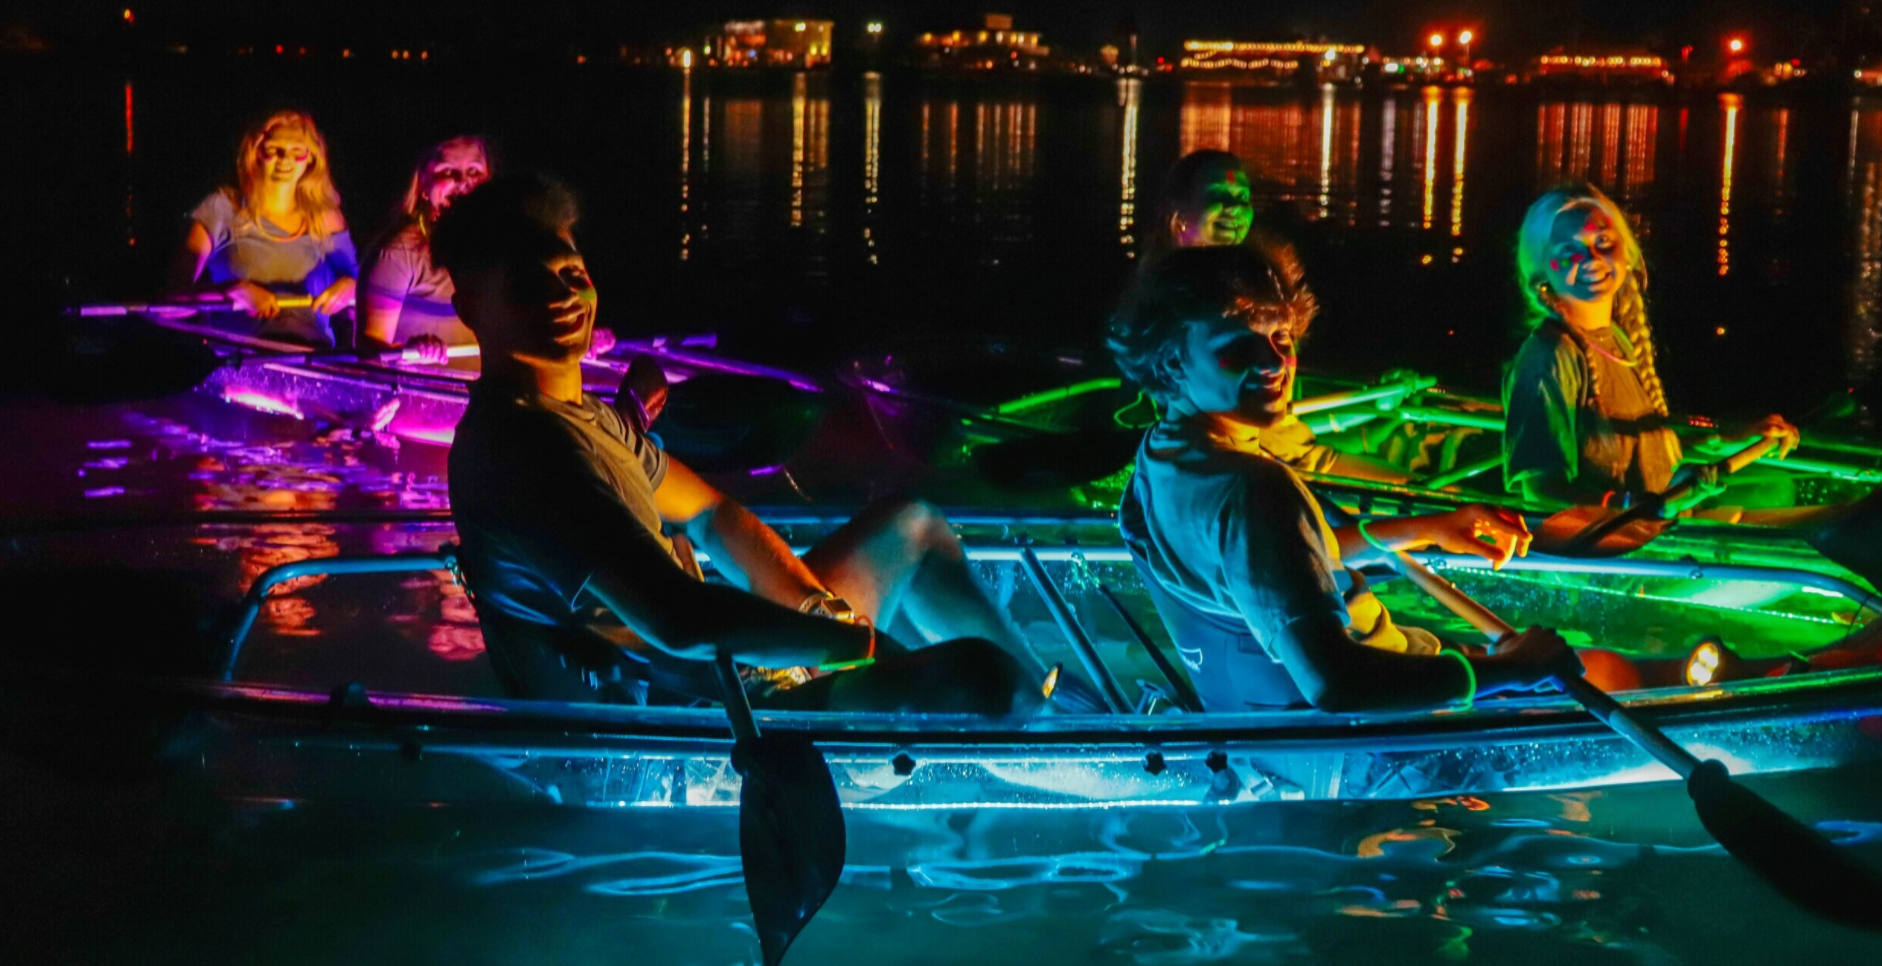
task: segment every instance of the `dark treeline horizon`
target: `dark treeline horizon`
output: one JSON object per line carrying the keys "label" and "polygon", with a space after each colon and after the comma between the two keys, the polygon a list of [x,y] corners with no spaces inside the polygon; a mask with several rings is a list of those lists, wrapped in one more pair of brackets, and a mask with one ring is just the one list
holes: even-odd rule
{"label": "dark treeline horizon", "polygon": [[866,21],[883,21],[890,50],[907,45],[918,32],[973,27],[987,10],[1014,15],[1016,29],[1040,31],[1046,44],[1073,57],[1088,56],[1115,37],[1121,22],[1135,22],[1144,58],[1173,54],[1184,39],[1334,39],[1372,44],[1395,54],[1416,51],[1428,30],[1475,29],[1477,57],[1512,61],[1559,47],[1645,47],[1669,54],[1690,43],[1699,58],[1712,57],[1727,33],[1749,36],[1760,59],[1882,53],[1882,4],[1863,0],[1518,0],[1314,0],[1310,2],[1203,3],[1186,0],[992,0],[986,4],[876,0],[712,0],[670,5],[616,0],[409,0],[332,0],[314,6],[298,0],[162,0],[67,4],[42,0],[0,0],[0,29],[21,24],[59,49],[124,35],[123,9],[132,8],[138,37],[154,43],[273,44],[308,47],[430,45],[462,51],[582,49],[597,54],[616,44],[655,46],[697,38],[705,27],[734,18],[808,17],[835,20],[839,48],[858,39]]}

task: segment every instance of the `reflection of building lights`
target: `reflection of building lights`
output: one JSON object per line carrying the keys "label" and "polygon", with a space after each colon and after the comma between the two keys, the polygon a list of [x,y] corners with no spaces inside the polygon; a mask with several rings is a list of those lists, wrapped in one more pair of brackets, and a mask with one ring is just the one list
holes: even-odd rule
{"label": "reflection of building lights", "polygon": [[[1424,88],[1425,138],[1422,227],[1428,229],[1432,226],[1435,194],[1437,140],[1439,135],[1439,121],[1438,108],[1442,95],[1441,89],[1435,86]],[[1430,261],[1430,256],[1426,256],[1426,264]]]}
{"label": "reflection of building lights", "polygon": [[1738,94],[1721,94],[1721,102],[1725,110],[1725,126],[1720,196],[1719,221],[1718,270],[1720,277],[1729,274],[1729,241],[1730,211],[1735,153],[1736,129],[1741,98]]}
{"label": "reflection of building lights", "polygon": [[[1455,103],[1455,118],[1451,231],[1453,237],[1461,236],[1465,179],[1466,153],[1469,110],[1472,95],[1468,88],[1457,88],[1451,93]],[[1462,252],[1461,248],[1453,252],[1453,262],[1461,258]]]}

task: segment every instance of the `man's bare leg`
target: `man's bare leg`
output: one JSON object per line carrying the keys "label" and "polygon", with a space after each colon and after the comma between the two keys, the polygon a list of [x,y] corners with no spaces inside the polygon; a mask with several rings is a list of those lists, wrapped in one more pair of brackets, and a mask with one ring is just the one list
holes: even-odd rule
{"label": "man's bare leg", "polygon": [[[1016,658],[1027,671],[1043,677],[1044,669],[1023,637],[974,576],[963,547],[939,511],[920,500],[892,500],[873,503],[803,557],[805,563],[837,594],[883,627],[903,619],[931,642],[972,636],[991,641]],[[904,641],[919,648],[921,641]]]}

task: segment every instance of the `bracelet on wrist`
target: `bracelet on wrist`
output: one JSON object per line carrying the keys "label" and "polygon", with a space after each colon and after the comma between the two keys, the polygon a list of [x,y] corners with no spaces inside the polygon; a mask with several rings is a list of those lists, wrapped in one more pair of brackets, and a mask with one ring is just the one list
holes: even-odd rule
{"label": "bracelet on wrist", "polygon": [[863,626],[868,631],[868,637],[865,656],[854,660],[824,663],[816,666],[815,670],[822,672],[833,672],[844,671],[871,665],[876,662],[877,640],[876,629],[872,621],[865,617],[857,617],[853,620],[845,622]]}
{"label": "bracelet on wrist", "polygon": [[1396,549],[1374,537],[1367,528],[1370,521],[1366,520],[1359,520],[1356,525],[1357,530],[1366,543],[1383,553],[1389,556],[1396,552]]}
{"label": "bracelet on wrist", "polygon": [[1455,658],[1465,671],[1467,682],[1467,690],[1459,702],[1459,710],[1470,710],[1473,706],[1478,687],[1478,683],[1475,669],[1470,660],[1463,652],[1452,650],[1441,650],[1439,654]]}

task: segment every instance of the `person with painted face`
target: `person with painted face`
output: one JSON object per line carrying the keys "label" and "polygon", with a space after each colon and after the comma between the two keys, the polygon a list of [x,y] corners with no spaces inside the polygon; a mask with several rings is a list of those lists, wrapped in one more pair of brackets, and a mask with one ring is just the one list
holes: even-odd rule
{"label": "person with painted face", "polygon": [[[1532,329],[1509,368],[1502,388],[1507,423],[1504,440],[1506,486],[1532,500],[1614,505],[1668,488],[1681,471],[1682,447],[1672,428],[1644,300],[1648,274],[1642,252],[1625,214],[1596,187],[1581,183],[1550,191],[1531,205],[1522,223],[1516,261]],[[1799,445],[1800,432],[1780,415],[1762,419],[1734,438],[1773,437],[1781,440],[1780,457]],[[1715,480],[1700,488],[1700,498],[1720,492]]]}
{"label": "person with painted face", "polygon": [[1497,566],[1527,552],[1530,537],[1520,518],[1478,505],[1439,515],[1394,518],[1336,530],[1293,470],[1261,449],[1261,436],[1286,416],[1296,370],[1295,347],[1317,311],[1311,296],[1278,254],[1255,244],[1178,249],[1148,263],[1110,325],[1108,343],[1122,371],[1158,401],[1163,415],[1142,442],[1121,508],[1119,528],[1208,711],[1239,711],[1308,707],[1344,712],[1423,707],[1541,685],[1559,673],[1576,673],[1580,667],[1559,634],[1535,627],[1502,643],[1490,657],[1446,647],[1424,630],[1397,625],[1354,567],[1383,561],[1383,551],[1431,547],[1488,558]]}
{"label": "person with painted face", "polygon": [[[464,570],[497,674],[517,696],[551,700],[646,702],[655,690],[687,700],[719,695],[709,664],[723,653],[743,665],[754,703],[779,708],[1022,714],[1039,706],[1045,674],[1020,633],[981,587],[945,518],[925,503],[903,500],[875,504],[799,558],[776,532],[665,453],[641,427],[584,391],[580,361],[592,337],[599,297],[574,237],[575,203],[561,188],[525,179],[497,180],[458,200],[432,236],[432,257],[454,282],[453,304],[485,352],[450,454],[450,491]],[[704,547],[725,583],[704,582],[687,546]]]}
{"label": "person with painted face", "polygon": [[[1185,155],[1172,168],[1165,182],[1160,222],[1150,236],[1146,254],[1149,260],[1174,249],[1254,244],[1277,255],[1297,273],[1297,259],[1291,245],[1273,231],[1254,225],[1251,180],[1243,160],[1231,152],[1204,148]],[[1412,475],[1388,462],[1363,455],[1343,452],[1318,442],[1313,431],[1291,413],[1265,433],[1263,447],[1271,455],[1302,471],[1398,483],[1411,481]]]}
{"label": "person with painted face", "polygon": [[448,346],[474,344],[476,340],[450,304],[454,289],[448,274],[432,263],[430,241],[433,226],[447,213],[454,200],[474,190],[491,178],[494,168],[485,139],[475,136],[458,136],[430,147],[416,164],[401,203],[399,222],[374,253],[365,278],[360,339],[363,348],[416,350],[423,362],[443,363]]}
{"label": "person with painted face", "polygon": [[[192,224],[178,263],[177,286],[200,293],[217,293],[253,322],[243,326],[256,335],[328,347],[335,343],[330,317],[354,306],[358,259],[331,176],[326,143],[310,116],[297,110],[277,111],[249,129],[237,147],[235,184],[213,192],[191,214]],[[282,307],[281,296],[311,296],[310,307]]]}

